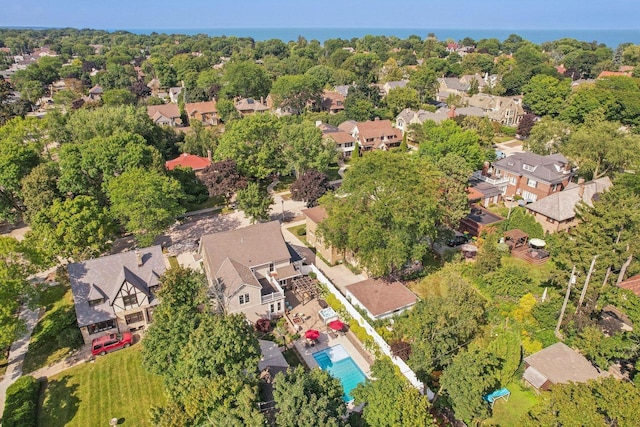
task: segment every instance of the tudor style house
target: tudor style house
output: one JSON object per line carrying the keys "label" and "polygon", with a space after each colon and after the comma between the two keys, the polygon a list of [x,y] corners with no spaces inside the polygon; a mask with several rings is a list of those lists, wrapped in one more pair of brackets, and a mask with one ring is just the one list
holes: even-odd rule
{"label": "tudor style house", "polygon": [[216,306],[227,314],[244,313],[250,321],[254,322],[261,318],[269,318],[283,314],[285,309],[285,300],[284,289],[290,286],[295,278],[301,276],[299,269],[302,262],[294,251],[285,243],[278,220],[265,223],[260,223],[240,229],[203,236],[200,242],[199,252],[208,281],[212,301]]}
{"label": "tudor style house", "polygon": [[532,153],[525,152],[514,154],[493,163],[492,167],[482,171],[478,171],[473,174],[472,178],[488,182],[500,188],[504,197],[511,197],[518,196],[528,202],[535,202],[557,192],[562,191],[570,182],[575,172],[565,157],[559,154],[543,156]]}
{"label": "tudor style house", "polygon": [[77,318],[77,322],[85,343],[89,343],[95,338],[101,336],[105,332],[119,332],[143,329],[153,321],[153,309],[159,302],[155,295],[160,283],[159,278],[167,268],[161,247],[157,245],[151,247],[98,258],[68,265],[68,269]]}

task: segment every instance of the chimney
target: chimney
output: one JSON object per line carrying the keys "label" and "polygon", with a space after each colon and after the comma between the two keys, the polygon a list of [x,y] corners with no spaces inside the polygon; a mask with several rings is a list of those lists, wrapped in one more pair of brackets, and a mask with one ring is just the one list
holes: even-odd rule
{"label": "chimney", "polygon": [[143,264],[142,256],[139,250],[137,249],[136,248],[135,253],[137,264],[138,267],[141,267]]}
{"label": "chimney", "polygon": [[208,149],[207,152],[207,158],[209,161],[210,163],[212,160],[212,153],[210,149]]}
{"label": "chimney", "polygon": [[579,197],[582,199],[584,195],[585,185],[585,180],[584,178],[580,178],[578,179],[579,193]]}

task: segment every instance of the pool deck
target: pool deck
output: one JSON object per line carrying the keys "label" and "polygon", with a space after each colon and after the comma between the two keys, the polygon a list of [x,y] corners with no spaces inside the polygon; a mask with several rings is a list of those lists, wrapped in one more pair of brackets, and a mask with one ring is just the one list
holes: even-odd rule
{"label": "pool deck", "polygon": [[295,341],[294,345],[299,354],[304,360],[305,364],[311,369],[317,368],[319,367],[312,354],[340,344],[344,347],[347,352],[362,371],[367,377],[370,377],[370,365],[346,336],[342,333],[338,333],[337,337],[333,338],[326,333],[321,331],[320,336],[314,347],[306,347],[304,338]]}

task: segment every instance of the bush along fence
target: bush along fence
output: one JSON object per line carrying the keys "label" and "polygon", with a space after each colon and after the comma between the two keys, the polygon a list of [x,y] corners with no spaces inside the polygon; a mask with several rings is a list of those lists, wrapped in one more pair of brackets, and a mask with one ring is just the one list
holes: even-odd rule
{"label": "bush along fence", "polygon": [[341,314],[346,318],[350,316],[349,326],[358,339],[362,341],[364,346],[375,353],[378,350],[390,357],[392,361],[413,386],[417,388],[422,394],[426,394],[431,401],[435,394],[422,383],[408,365],[401,359],[393,355],[390,347],[386,342],[360,313],[350,302],[315,265],[305,266],[300,269],[303,274],[314,273],[320,283],[326,286],[331,295],[327,298],[327,302],[330,306],[334,297],[341,304],[346,312],[347,316],[337,310]]}

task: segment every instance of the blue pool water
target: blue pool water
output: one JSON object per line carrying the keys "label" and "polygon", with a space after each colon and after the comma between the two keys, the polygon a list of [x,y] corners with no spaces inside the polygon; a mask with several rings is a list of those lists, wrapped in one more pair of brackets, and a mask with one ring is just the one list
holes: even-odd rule
{"label": "blue pool water", "polygon": [[344,391],[343,400],[346,402],[352,401],[353,397],[349,393],[359,384],[365,381],[366,377],[364,374],[347,352],[342,345],[337,345],[313,354],[313,356],[320,368],[328,372],[334,377],[339,379],[343,387]]}

